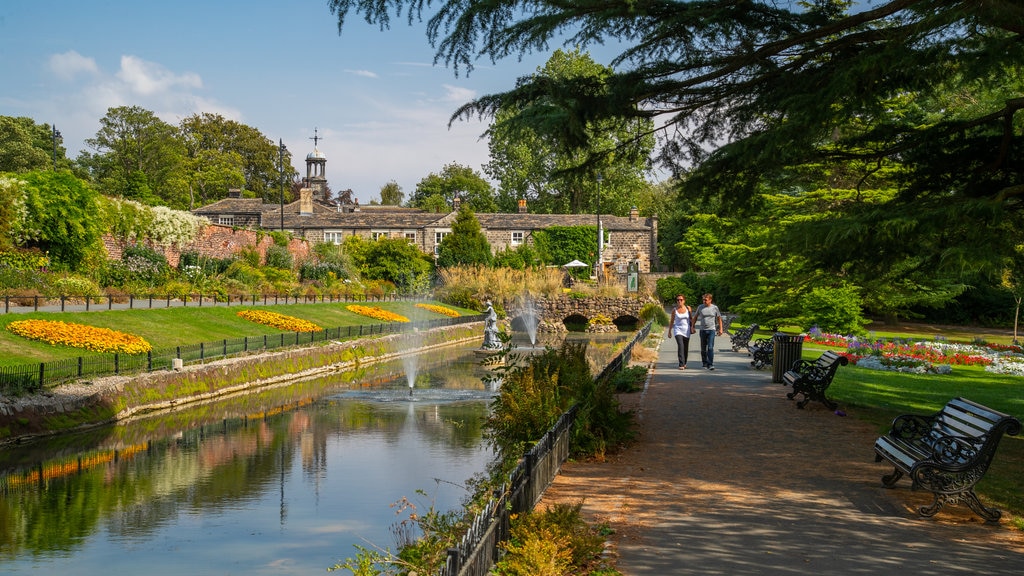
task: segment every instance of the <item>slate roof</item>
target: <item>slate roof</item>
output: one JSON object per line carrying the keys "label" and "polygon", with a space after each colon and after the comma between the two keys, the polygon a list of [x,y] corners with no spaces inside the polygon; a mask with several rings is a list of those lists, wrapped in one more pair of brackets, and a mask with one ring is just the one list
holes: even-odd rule
{"label": "slate roof", "polygon": [[[357,211],[342,211],[336,206],[314,201],[312,214],[299,215],[299,201],[284,205],[284,229],[408,229],[431,227],[450,227],[455,217],[455,213],[433,213],[414,208],[387,206],[363,206]],[[483,228],[489,230],[532,230],[558,226],[596,226],[596,214],[479,213],[475,215]],[[192,211],[198,215],[235,214],[261,214],[263,227],[273,229],[280,227],[281,211],[279,204],[263,204],[260,199],[238,198],[227,198]],[[601,219],[606,231],[643,231],[651,229],[646,217],[634,221],[622,216],[602,215]]]}

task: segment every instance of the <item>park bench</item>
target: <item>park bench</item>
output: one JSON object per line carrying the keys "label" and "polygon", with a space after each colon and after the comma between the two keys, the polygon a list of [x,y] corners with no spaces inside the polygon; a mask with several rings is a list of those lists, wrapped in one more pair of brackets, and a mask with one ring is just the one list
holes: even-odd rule
{"label": "park bench", "polygon": [[774,353],[774,338],[758,338],[753,345],[748,346],[748,350],[753,356],[751,363],[756,369],[760,369],[766,366],[772,365]]}
{"label": "park bench", "polygon": [[733,351],[737,352],[742,348],[749,348],[751,338],[759,326],[755,323],[748,326],[748,327],[738,330],[735,334],[731,335],[731,346]]}
{"label": "park bench", "polygon": [[828,350],[813,362],[801,359],[794,362],[793,367],[782,375],[783,384],[792,386],[792,391],[787,394],[787,398],[794,399],[799,393],[804,398],[797,403],[797,407],[802,408],[811,400],[820,401],[831,410],[835,410],[838,406],[824,395],[832,381],[839,366],[848,364],[848,358]]}
{"label": "park bench", "polygon": [[924,488],[934,494],[933,504],[918,509],[921,516],[932,517],[947,503],[965,503],[976,513],[988,521],[997,522],[1001,515],[1000,510],[983,506],[974,491],[974,487],[988,469],[1002,434],[1015,435],[1021,431],[1021,422],[1015,418],[963,398],[953,398],[938,413],[928,416],[909,414],[899,416],[894,420],[890,431],[875,442],[876,461],[887,460],[895,466],[893,473],[882,476],[883,486],[892,487],[904,474],[908,474],[912,482],[912,489]]}

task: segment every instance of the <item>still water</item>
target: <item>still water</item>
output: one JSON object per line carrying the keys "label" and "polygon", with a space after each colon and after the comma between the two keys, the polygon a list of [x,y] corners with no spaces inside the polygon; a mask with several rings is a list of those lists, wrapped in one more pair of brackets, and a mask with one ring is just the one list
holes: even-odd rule
{"label": "still water", "polygon": [[[469,347],[430,352],[416,359],[413,394],[405,376],[411,364],[397,361],[324,376],[101,429],[0,450],[0,574],[285,575],[323,573],[328,566],[356,554],[355,545],[396,549],[392,528],[409,513],[396,514],[396,503],[406,498],[423,514],[431,505],[443,512],[460,506],[466,481],[483,470],[494,456],[482,436],[482,426],[497,385]],[[594,367],[608,362],[621,335],[591,340],[587,350]]]}

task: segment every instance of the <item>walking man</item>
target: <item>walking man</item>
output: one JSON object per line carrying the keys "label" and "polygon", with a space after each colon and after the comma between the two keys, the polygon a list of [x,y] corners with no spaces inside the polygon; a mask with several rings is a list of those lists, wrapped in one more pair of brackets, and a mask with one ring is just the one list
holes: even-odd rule
{"label": "walking man", "polygon": [[723,321],[721,313],[717,305],[712,304],[712,294],[704,294],[702,303],[697,308],[694,314],[696,326],[699,330],[700,348],[701,359],[703,367],[709,370],[714,370],[714,346],[715,336],[723,334]]}

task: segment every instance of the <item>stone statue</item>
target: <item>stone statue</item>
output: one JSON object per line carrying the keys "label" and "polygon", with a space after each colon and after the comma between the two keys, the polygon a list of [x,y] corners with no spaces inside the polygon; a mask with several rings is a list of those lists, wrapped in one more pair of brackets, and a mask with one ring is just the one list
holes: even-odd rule
{"label": "stone statue", "polygon": [[491,301],[486,301],[487,307],[485,314],[484,340],[482,346],[483,349],[497,349],[502,346],[497,336],[498,332],[497,315],[493,308]]}

